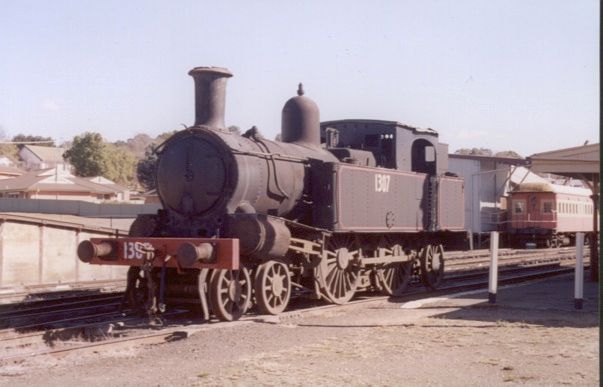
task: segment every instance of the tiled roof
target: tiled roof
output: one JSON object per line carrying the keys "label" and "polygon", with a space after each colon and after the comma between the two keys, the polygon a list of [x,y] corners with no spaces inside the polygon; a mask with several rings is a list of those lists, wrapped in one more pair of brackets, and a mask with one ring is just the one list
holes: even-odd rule
{"label": "tiled roof", "polygon": [[42,162],[64,162],[63,155],[65,148],[51,147],[31,145],[24,145],[24,148],[26,148],[39,158]]}
{"label": "tiled roof", "polygon": [[110,188],[117,192],[122,192],[130,190],[126,187],[118,184],[102,176],[95,176],[97,177],[93,177],[81,178],[90,182]]}
{"label": "tiled roof", "polygon": [[93,183],[83,178],[75,177],[71,175],[60,176],[57,174],[47,173],[54,169],[46,169],[44,170],[33,171],[14,178],[0,180],[0,192],[5,191],[23,191],[27,192],[36,191],[55,191],[78,192],[87,192],[97,194],[111,194],[116,192],[114,189],[98,184]]}
{"label": "tiled roof", "polygon": [[8,166],[4,166],[0,165],[0,175],[10,175],[17,176],[22,175],[26,173],[26,171],[20,169],[15,167]]}

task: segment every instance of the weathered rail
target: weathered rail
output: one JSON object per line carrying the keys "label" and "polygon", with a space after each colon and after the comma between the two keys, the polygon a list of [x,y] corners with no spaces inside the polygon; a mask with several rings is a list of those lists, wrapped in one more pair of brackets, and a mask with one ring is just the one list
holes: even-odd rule
{"label": "weathered rail", "polygon": [[[13,335],[8,334],[11,330],[6,328],[0,335],[0,347],[14,348],[0,357],[0,363],[37,356],[66,354],[79,351],[94,350],[104,347],[150,343],[158,343],[180,339],[188,336],[191,332],[208,327],[207,323],[183,311],[176,310],[165,315],[165,327],[149,332],[150,327],[145,319],[131,315],[117,313],[117,303],[113,303],[114,311],[71,317],[30,326],[21,326],[17,329],[12,329]],[[515,251],[506,249],[502,255],[499,277],[499,284],[506,284],[527,281],[567,273],[573,271],[571,249],[550,249],[545,253],[538,251]],[[442,287],[436,291],[425,292],[425,288],[418,283],[414,283],[399,301],[415,299],[424,295],[444,294],[487,287],[487,266],[484,266],[484,259],[488,252],[484,250],[472,255],[470,259],[458,252],[447,263],[447,268],[452,269]],[[291,310],[281,314],[277,318],[285,319],[289,317],[321,310],[355,305],[359,303],[382,301],[389,298],[364,292],[358,295],[354,300],[343,306],[328,304],[315,300],[297,300],[290,304]],[[33,308],[25,308],[18,311],[0,311],[0,318],[14,313],[18,316],[25,316]],[[251,315],[243,318],[239,323],[250,323],[256,318]],[[63,329],[47,329],[55,324],[67,324]],[[25,345],[26,351],[13,350],[20,345]],[[28,328],[42,330],[37,332],[28,331]],[[51,311],[58,306],[50,306],[46,309]],[[87,300],[78,300],[79,306]],[[38,316],[43,316],[45,312],[39,312]],[[217,323],[212,320],[212,325]]]}

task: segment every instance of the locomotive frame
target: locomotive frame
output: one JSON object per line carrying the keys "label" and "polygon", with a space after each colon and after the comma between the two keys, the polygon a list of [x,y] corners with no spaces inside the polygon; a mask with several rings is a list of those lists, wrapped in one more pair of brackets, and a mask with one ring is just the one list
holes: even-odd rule
{"label": "locomotive frame", "polygon": [[391,121],[345,120],[320,123],[317,105],[305,96],[300,83],[298,96],[289,99],[283,109],[282,142],[263,139],[255,127],[240,136],[224,130],[225,81],[232,75],[227,69],[199,67],[189,73],[195,79],[196,111],[195,125],[177,133],[160,146],[157,168],[157,187],[164,208],[155,215],[141,215],[134,222],[127,237],[103,238],[84,241],[78,246],[78,257],[89,264],[130,265],[126,294],[131,305],[144,308],[150,315],[163,311],[167,305],[185,304],[199,307],[206,320],[212,313],[222,320],[237,320],[255,303],[260,313],[278,314],[286,308],[293,292],[308,293],[336,304],[347,303],[359,290],[376,289],[390,296],[401,296],[414,274],[428,287],[437,288],[444,276],[444,248],[466,237],[463,227],[463,180],[447,173],[447,145],[439,143],[437,133],[430,129],[422,130]]}

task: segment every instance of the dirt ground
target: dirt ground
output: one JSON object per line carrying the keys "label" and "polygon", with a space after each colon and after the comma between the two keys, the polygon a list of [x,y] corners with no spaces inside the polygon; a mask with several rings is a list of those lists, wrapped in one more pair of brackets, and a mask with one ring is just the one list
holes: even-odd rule
{"label": "dirt ground", "polygon": [[148,345],[86,355],[39,359],[34,362],[3,365],[0,369],[0,385],[120,386],[305,385],[459,386],[476,385],[566,385],[599,386],[599,342],[598,287],[592,285],[583,311],[573,311],[570,296],[551,300],[550,293],[561,284],[551,285],[525,286],[501,290],[497,305],[488,304],[484,293],[469,294],[454,298],[436,298],[405,303],[377,301],[293,316],[257,318],[231,323],[208,324],[187,339],[158,345]]}

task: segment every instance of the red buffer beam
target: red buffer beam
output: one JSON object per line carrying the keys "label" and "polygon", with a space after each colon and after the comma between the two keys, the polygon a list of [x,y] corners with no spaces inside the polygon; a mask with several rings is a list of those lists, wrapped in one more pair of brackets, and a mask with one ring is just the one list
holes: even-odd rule
{"label": "red buffer beam", "polygon": [[168,267],[182,269],[218,269],[239,270],[239,240],[232,238],[181,238],[123,237],[121,238],[94,238],[81,242],[78,247],[78,257],[84,262],[92,264],[109,265],[141,266],[146,263],[156,267]]}

